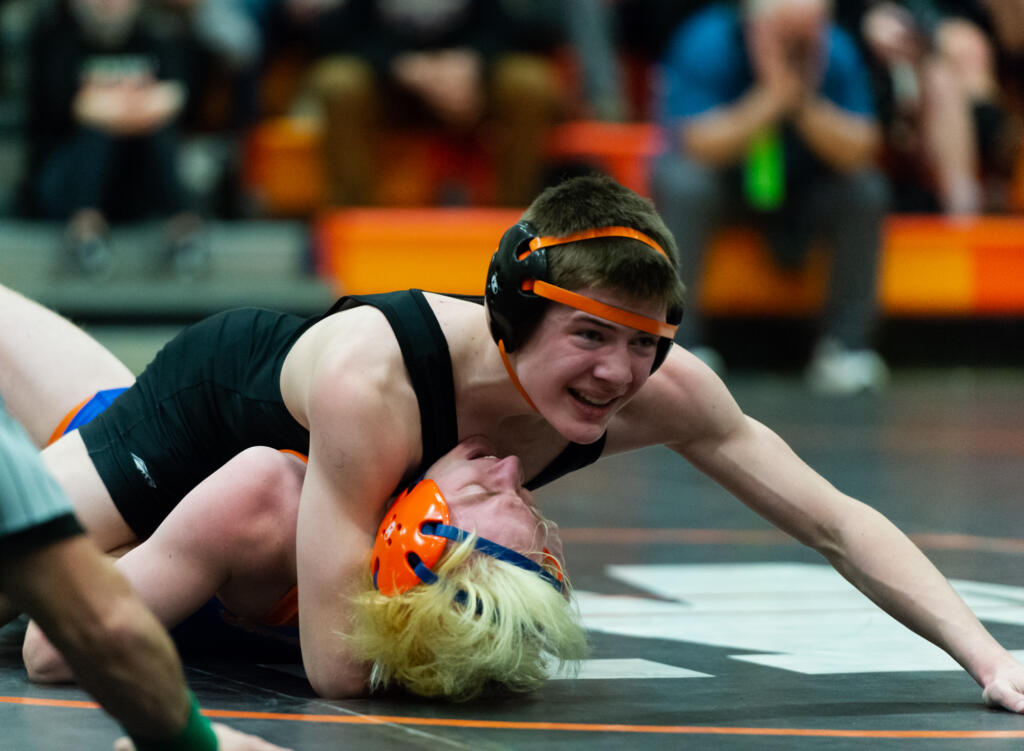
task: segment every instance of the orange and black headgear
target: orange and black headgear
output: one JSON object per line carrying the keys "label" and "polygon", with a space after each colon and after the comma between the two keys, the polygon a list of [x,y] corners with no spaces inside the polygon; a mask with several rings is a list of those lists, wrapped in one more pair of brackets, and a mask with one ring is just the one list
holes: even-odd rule
{"label": "orange and black headgear", "polygon": [[664,249],[650,237],[632,228],[619,226],[602,227],[560,236],[540,236],[528,221],[519,221],[505,232],[490,262],[485,293],[490,316],[491,337],[509,353],[521,346],[541,318],[550,300],[576,308],[610,321],[638,329],[659,337],[652,373],[662,364],[671,346],[674,334],[683,312],[680,307],[668,311],[664,322],[608,305],[550,283],[546,248],[600,237],[621,237],[635,240],[666,256]]}

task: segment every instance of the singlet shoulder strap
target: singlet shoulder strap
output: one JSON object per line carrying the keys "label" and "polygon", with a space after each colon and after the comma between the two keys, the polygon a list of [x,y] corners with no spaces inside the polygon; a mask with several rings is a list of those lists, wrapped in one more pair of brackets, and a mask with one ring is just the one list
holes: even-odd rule
{"label": "singlet shoulder strap", "polygon": [[534,478],[525,484],[528,489],[534,490],[567,474],[597,461],[600,457],[604,449],[607,433],[604,433],[595,443],[587,444],[569,443],[567,447],[546,467]]}
{"label": "singlet shoulder strap", "polygon": [[[421,418],[422,460],[418,475],[458,443],[454,385],[449,348],[440,326],[421,290],[414,289],[380,294],[353,296],[347,300],[369,305],[380,310],[389,323],[398,342],[417,400]],[[351,303],[343,308],[353,307]]]}

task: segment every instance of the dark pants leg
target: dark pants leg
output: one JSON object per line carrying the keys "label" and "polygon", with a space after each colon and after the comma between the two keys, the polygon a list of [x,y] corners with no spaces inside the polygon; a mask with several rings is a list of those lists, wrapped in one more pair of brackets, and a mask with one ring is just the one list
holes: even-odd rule
{"label": "dark pants leg", "polygon": [[107,207],[112,217],[127,219],[137,219],[149,216],[163,217],[179,213],[189,208],[187,198],[177,170],[179,143],[178,130],[169,126],[152,133],[119,141],[117,154],[118,172],[111,186],[112,191],[107,197]]}
{"label": "dark pants leg", "polygon": [[675,239],[679,248],[681,277],[688,289],[686,309],[675,339],[677,343],[688,348],[701,344],[702,324],[699,312],[701,293],[699,285],[712,232],[734,211],[737,198],[732,195],[726,173],[700,164],[675,153],[662,155],[655,163],[652,178],[653,197],[659,212]]}
{"label": "dark pants leg", "polygon": [[115,139],[99,131],[83,128],[53,152],[44,163],[36,184],[35,199],[40,212],[45,218],[62,220],[67,218],[77,210],[85,208],[101,208],[112,175]]}
{"label": "dark pants leg", "polygon": [[801,208],[804,216],[810,217],[816,228],[826,239],[832,251],[832,268],[822,328],[823,335],[837,339],[849,349],[861,349],[869,347],[877,316],[877,291],[878,265],[882,241],[882,225],[889,207],[889,189],[884,177],[872,168],[848,174],[831,174],[812,181],[804,195]]}
{"label": "dark pants leg", "polygon": [[168,215],[184,210],[187,204],[177,172],[177,133],[171,126],[151,134],[128,138],[117,138],[96,130],[83,128],[53,153],[43,166],[36,189],[36,198],[41,211],[47,219],[66,219],[80,209],[89,208],[97,209],[114,218],[138,218],[149,214]]}

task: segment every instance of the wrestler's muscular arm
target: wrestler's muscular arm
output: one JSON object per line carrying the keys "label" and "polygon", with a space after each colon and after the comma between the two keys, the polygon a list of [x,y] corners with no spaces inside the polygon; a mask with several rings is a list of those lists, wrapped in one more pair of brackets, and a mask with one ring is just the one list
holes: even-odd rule
{"label": "wrestler's muscular arm", "polygon": [[648,412],[648,422],[660,433],[656,436],[782,530],[821,553],[848,580],[894,618],[951,654],[983,688],[985,701],[1015,712],[1024,712],[1024,669],[995,641],[935,567],[907,537],[879,512],[837,490],[798,457],[778,435],[742,413],[718,378],[678,349],[647,386],[651,388],[637,408]]}
{"label": "wrestler's muscular arm", "polygon": [[366,583],[370,545],[388,498],[411,463],[419,462],[419,413],[399,355],[386,344],[394,340],[386,337],[384,345],[336,350],[320,357],[313,368],[306,405],[311,437],[309,463],[300,501],[297,538],[297,557],[302,658],[311,684],[319,696],[341,698],[365,693],[368,668],[348,655],[339,632],[345,627],[346,599]]}

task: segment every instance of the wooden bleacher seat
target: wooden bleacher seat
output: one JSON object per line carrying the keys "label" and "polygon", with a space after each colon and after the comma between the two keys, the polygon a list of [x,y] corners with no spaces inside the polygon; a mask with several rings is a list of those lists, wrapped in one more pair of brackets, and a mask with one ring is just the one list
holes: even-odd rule
{"label": "wooden bleacher seat", "polygon": [[[325,186],[320,149],[321,130],[316,120],[290,117],[270,118],[252,129],[247,138],[243,183],[247,191],[257,197],[269,216],[310,215],[325,206]],[[449,144],[429,133],[415,134],[404,132],[385,134],[381,146],[383,168],[380,177],[378,204],[391,206],[426,205],[436,196],[438,184],[446,177],[441,163],[447,164],[454,174],[466,180],[469,198],[474,205],[484,205],[487,195],[493,195],[493,171],[482,153],[469,158],[453,152]],[[552,161],[585,161],[605,170],[626,186],[646,195],[649,158],[657,147],[657,128],[649,123],[607,123],[588,121],[570,121],[556,126],[551,133],[547,154]]]}
{"label": "wooden bleacher seat", "polygon": [[409,287],[464,294],[481,294],[490,257],[505,229],[519,219],[520,211],[503,209],[366,209],[340,210],[324,215],[316,225],[314,246],[317,272],[334,280],[339,290],[353,294],[384,291]]}

